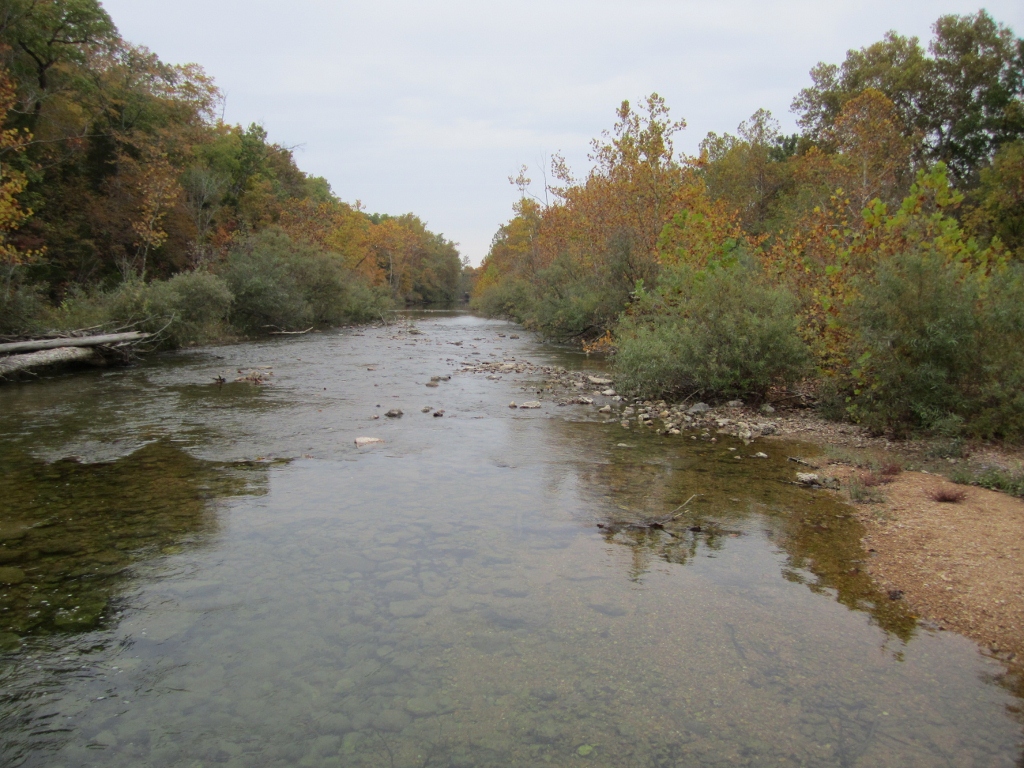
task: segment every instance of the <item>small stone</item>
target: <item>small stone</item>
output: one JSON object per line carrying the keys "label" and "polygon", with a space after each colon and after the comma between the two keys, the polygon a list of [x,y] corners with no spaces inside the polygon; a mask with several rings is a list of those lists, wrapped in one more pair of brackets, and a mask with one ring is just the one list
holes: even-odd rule
{"label": "small stone", "polygon": [[610,405],[606,405],[604,406],[597,411],[600,413],[611,413],[612,409]]}
{"label": "small stone", "polygon": [[798,483],[806,485],[817,485],[821,483],[818,475],[814,473],[797,473],[796,476]]}
{"label": "small stone", "polygon": [[433,413],[433,417],[438,418],[439,418],[443,417],[445,412],[443,409],[439,409]]}
{"label": "small stone", "polygon": [[518,339],[521,337],[517,334],[512,334],[508,336],[511,339]]}
{"label": "small stone", "polygon": [[590,384],[597,386],[604,386],[613,384],[613,381],[611,379],[589,376],[587,378]]}
{"label": "small stone", "polygon": [[765,453],[764,452],[760,452],[753,454],[753,458],[763,459],[767,459],[768,457],[769,456]]}
{"label": "small stone", "polygon": [[771,414],[775,413],[775,409],[769,404],[765,404],[761,406],[760,411],[765,414]]}
{"label": "small stone", "polygon": [[432,408],[428,406],[424,406],[421,410],[422,413],[429,413],[432,409]]}
{"label": "small stone", "polygon": [[439,385],[437,381],[430,381],[425,384],[426,387],[437,388]]}
{"label": "small stone", "polygon": [[513,409],[518,407],[515,401],[510,402],[510,403],[508,407]]}
{"label": "small stone", "polygon": [[686,412],[688,414],[695,414],[704,413],[711,410],[710,406],[705,403],[701,402],[690,407]]}
{"label": "small stone", "polygon": [[395,408],[388,410],[384,415],[389,418],[399,418],[403,416],[403,411]]}
{"label": "small stone", "polygon": [[582,757],[586,757],[590,755],[594,750],[593,745],[585,744],[580,746],[577,750],[577,754]]}
{"label": "small stone", "polygon": [[743,407],[743,402],[740,400],[731,400],[726,403],[726,407],[733,408],[738,408]]}
{"label": "small stone", "polygon": [[439,376],[432,376],[430,379],[431,382],[439,382],[441,381],[441,377]]}
{"label": "small stone", "polygon": [[533,400],[535,401],[527,401],[523,403],[518,407],[521,409],[537,409],[541,408],[541,402]]}
{"label": "small stone", "polygon": [[613,389],[606,389],[600,393],[602,396],[611,397],[615,396],[618,393]]}
{"label": "small stone", "polygon": [[357,437],[355,440],[355,444],[359,447],[374,444],[382,443],[386,442],[382,439],[374,437]]}

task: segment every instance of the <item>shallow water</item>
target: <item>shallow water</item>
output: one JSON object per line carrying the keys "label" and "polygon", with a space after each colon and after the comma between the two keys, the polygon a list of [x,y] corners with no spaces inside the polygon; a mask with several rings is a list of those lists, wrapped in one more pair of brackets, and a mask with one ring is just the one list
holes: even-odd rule
{"label": "shallow water", "polygon": [[[1021,752],[1017,701],[1001,683],[1002,668],[961,637],[924,630],[862,574],[859,525],[835,500],[787,484],[799,446],[663,438],[604,422],[592,406],[557,407],[523,375],[491,379],[458,371],[463,362],[514,358],[577,367],[593,363],[510,335],[511,326],[454,312],[416,315],[417,336],[401,327],[340,331],[170,355],[132,369],[74,374],[0,389],[0,581],[0,764],[16,766],[563,766],[1004,766],[1017,765]],[[694,496],[670,531],[598,530],[602,524],[663,517]],[[272,375],[267,386],[212,381],[259,368]],[[507,403],[541,397],[541,410],[511,410]],[[359,435],[382,437],[386,444],[357,450]],[[371,418],[394,406],[405,411],[401,419]],[[435,389],[423,386],[431,376],[452,374]],[[425,405],[446,410],[442,419],[420,411]],[[761,450],[771,459],[733,458]]]}

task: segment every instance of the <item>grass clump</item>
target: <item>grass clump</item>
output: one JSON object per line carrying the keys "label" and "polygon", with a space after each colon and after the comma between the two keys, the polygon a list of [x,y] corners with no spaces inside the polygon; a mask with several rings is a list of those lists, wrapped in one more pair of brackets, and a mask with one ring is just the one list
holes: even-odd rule
{"label": "grass clump", "polygon": [[929,498],[933,501],[941,503],[958,503],[962,501],[966,498],[966,491],[961,488],[946,486],[942,486],[930,490],[927,494]]}

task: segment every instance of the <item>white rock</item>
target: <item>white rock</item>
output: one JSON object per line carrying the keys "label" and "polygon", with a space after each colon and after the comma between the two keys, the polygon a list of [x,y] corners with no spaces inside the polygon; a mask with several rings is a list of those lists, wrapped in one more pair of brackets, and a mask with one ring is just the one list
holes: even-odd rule
{"label": "white rock", "polygon": [[612,397],[616,395],[616,393],[614,389],[606,389],[601,392],[601,395],[608,397]]}
{"label": "white rock", "polygon": [[587,376],[588,380],[590,384],[600,386],[605,386],[613,384],[613,381],[610,379],[591,376]]}
{"label": "white rock", "polygon": [[763,452],[759,452],[751,456],[754,458],[765,459],[769,458],[767,454]]}
{"label": "white rock", "polygon": [[541,403],[538,401],[526,401],[519,406],[520,409],[536,409],[541,408]]}
{"label": "white rock", "polygon": [[374,437],[367,437],[363,436],[355,438],[355,443],[358,447],[385,442],[383,439]]}
{"label": "white rock", "polygon": [[799,472],[796,474],[797,482],[807,485],[816,485],[821,483],[818,475],[814,473],[803,473]]}

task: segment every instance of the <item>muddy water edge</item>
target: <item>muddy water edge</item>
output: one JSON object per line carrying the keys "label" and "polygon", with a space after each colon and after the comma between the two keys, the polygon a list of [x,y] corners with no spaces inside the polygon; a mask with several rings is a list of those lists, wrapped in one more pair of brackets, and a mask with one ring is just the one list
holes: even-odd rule
{"label": "muddy water edge", "polygon": [[[597,410],[607,402],[559,407],[536,373],[468,373],[481,362],[519,361],[579,368],[601,364],[543,346],[506,324],[461,313],[413,313],[384,328],[353,329],[168,355],[129,369],[63,375],[0,389],[0,759],[4,766],[567,766],[1018,766],[1022,760],[1020,702],[1003,668],[962,637],[929,630],[867,578],[858,520],[830,495],[795,487],[785,459],[802,446],[652,435]],[[677,514],[663,529],[634,524]],[[359,435],[386,441],[357,449]],[[539,399],[540,409],[508,407]]]}

